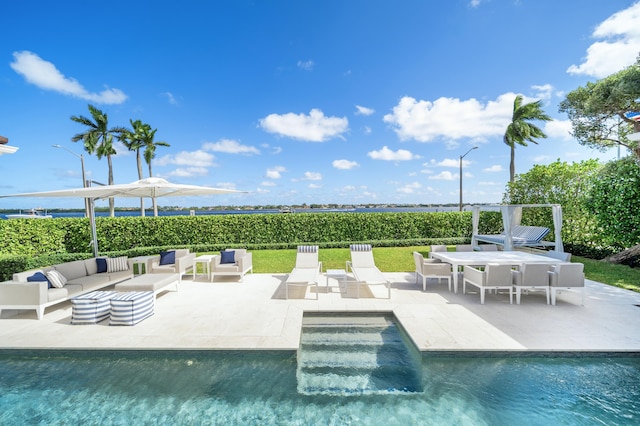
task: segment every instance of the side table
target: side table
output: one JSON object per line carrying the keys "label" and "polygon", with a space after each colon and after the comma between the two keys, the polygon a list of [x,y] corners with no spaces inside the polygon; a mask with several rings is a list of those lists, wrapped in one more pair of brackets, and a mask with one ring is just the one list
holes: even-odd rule
{"label": "side table", "polygon": [[199,263],[203,264],[203,269],[207,275],[208,280],[211,281],[211,260],[218,255],[200,255],[194,259],[193,268],[193,281],[197,280],[196,279],[197,273],[197,264]]}
{"label": "side table", "polygon": [[326,283],[327,291],[328,293],[329,280],[330,278],[338,280],[341,294],[346,288],[346,283],[348,276],[346,270],[342,269],[327,269],[325,273],[326,279]]}

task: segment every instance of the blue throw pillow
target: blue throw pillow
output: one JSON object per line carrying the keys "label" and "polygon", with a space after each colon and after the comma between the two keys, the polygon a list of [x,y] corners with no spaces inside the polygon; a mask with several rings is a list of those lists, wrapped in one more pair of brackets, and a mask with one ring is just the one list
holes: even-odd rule
{"label": "blue throw pillow", "polygon": [[97,273],[106,273],[108,268],[107,267],[107,259],[105,258],[96,258],[97,269]]}
{"label": "blue throw pillow", "polygon": [[235,263],[235,251],[228,251],[224,250],[226,251],[221,251],[221,259],[220,263],[223,264],[231,264]]}
{"label": "blue throw pillow", "polygon": [[27,277],[27,281],[30,282],[39,282],[46,281],[48,284],[48,288],[53,288],[52,284],[51,283],[44,273],[40,272],[36,272],[34,275]]}
{"label": "blue throw pillow", "polygon": [[175,251],[166,251],[160,253],[160,265],[168,265],[175,264]]}

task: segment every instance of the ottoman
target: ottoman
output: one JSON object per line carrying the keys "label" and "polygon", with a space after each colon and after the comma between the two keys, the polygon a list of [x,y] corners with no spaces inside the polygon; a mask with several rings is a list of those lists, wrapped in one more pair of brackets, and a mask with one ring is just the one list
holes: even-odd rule
{"label": "ottoman", "polygon": [[95,324],[106,319],[110,314],[110,299],[118,294],[116,291],[93,291],[70,299],[72,306],[72,313],[71,324]]}
{"label": "ottoman", "polygon": [[154,314],[155,296],[153,291],[144,291],[142,292],[131,292],[119,293],[110,300],[110,321],[109,325],[134,325]]}

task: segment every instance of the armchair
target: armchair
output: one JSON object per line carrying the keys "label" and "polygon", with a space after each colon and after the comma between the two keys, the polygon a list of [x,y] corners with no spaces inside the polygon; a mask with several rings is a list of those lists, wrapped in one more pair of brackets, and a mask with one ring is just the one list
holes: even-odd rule
{"label": "armchair", "polygon": [[[179,283],[184,275],[189,268],[193,268],[196,255],[195,253],[190,253],[188,249],[177,249],[175,250],[168,250],[161,253],[160,255],[150,259],[147,265],[147,271],[154,273],[177,273],[179,276]],[[171,252],[175,253],[172,258]]]}
{"label": "armchair", "polygon": [[520,265],[519,270],[512,270],[513,285],[516,291],[516,303],[520,304],[522,289],[529,290],[544,290],[546,293],[546,303],[549,304],[549,298],[550,294],[549,289],[549,277],[547,272],[551,270],[552,266],[548,264],[542,264],[527,263]]}
{"label": "armchair", "polygon": [[[214,257],[211,261],[211,270],[212,282],[216,276],[239,276],[242,283],[244,275],[250,271],[252,272],[252,253],[246,251],[246,249],[225,249],[221,254]],[[229,254],[230,252],[234,254]]]}
{"label": "armchair", "polygon": [[464,266],[463,275],[464,279],[463,284],[463,294],[466,294],[466,283],[478,287],[481,299],[481,304],[484,304],[485,292],[487,289],[494,290],[504,289],[509,290],[510,303],[512,303],[513,290],[511,272],[511,265],[490,263],[482,270],[469,266]]}
{"label": "armchair", "polygon": [[451,264],[442,262],[437,259],[425,259],[421,253],[414,251],[413,253],[416,270],[415,269],[416,277],[416,283],[418,282],[418,278],[422,276],[423,291],[426,291],[426,282],[428,278],[434,278],[438,280],[445,279],[447,280],[449,291],[451,291],[451,286],[452,268]]}
{"label": "armchair", "polygon": [[585,278],[583,271],[584,265],[581,263],[562,263],[555,265],[554,270],[548,272],[550,280],[549,282],[551,294],[551,301],[552,305],[556,305],[556,294],[558,290],[563,290],[581,289],[582,296],[581,303],[584,306]]}

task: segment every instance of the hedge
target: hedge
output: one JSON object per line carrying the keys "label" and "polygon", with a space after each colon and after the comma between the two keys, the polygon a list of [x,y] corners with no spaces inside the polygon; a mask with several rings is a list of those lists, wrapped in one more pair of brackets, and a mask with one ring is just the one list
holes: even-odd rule
{"label": "hedge", "polygon": [[[416,212],[412,213],[329,213],[255,214],[157,217],[133,217],[97,218],[96,225],[100,254],[133,256],[153,254],[170,247],[184,247],[196,252],[217,251],[227,247],[243,247],[249,249],[286,249],[301,244],[315,244],[321,247],[346,247],[353,243],[370,243],[376,246],[400,246],[469,243],[472,231],[471,212]],[[58,218],[50,220],[0,220],[0,279],[8,280],[13,272],[71,260],[91,257],[89,220],[85,218]],[[502,228],[501,216],[494,212],[482,212],[480,233],[498,233]]]}

